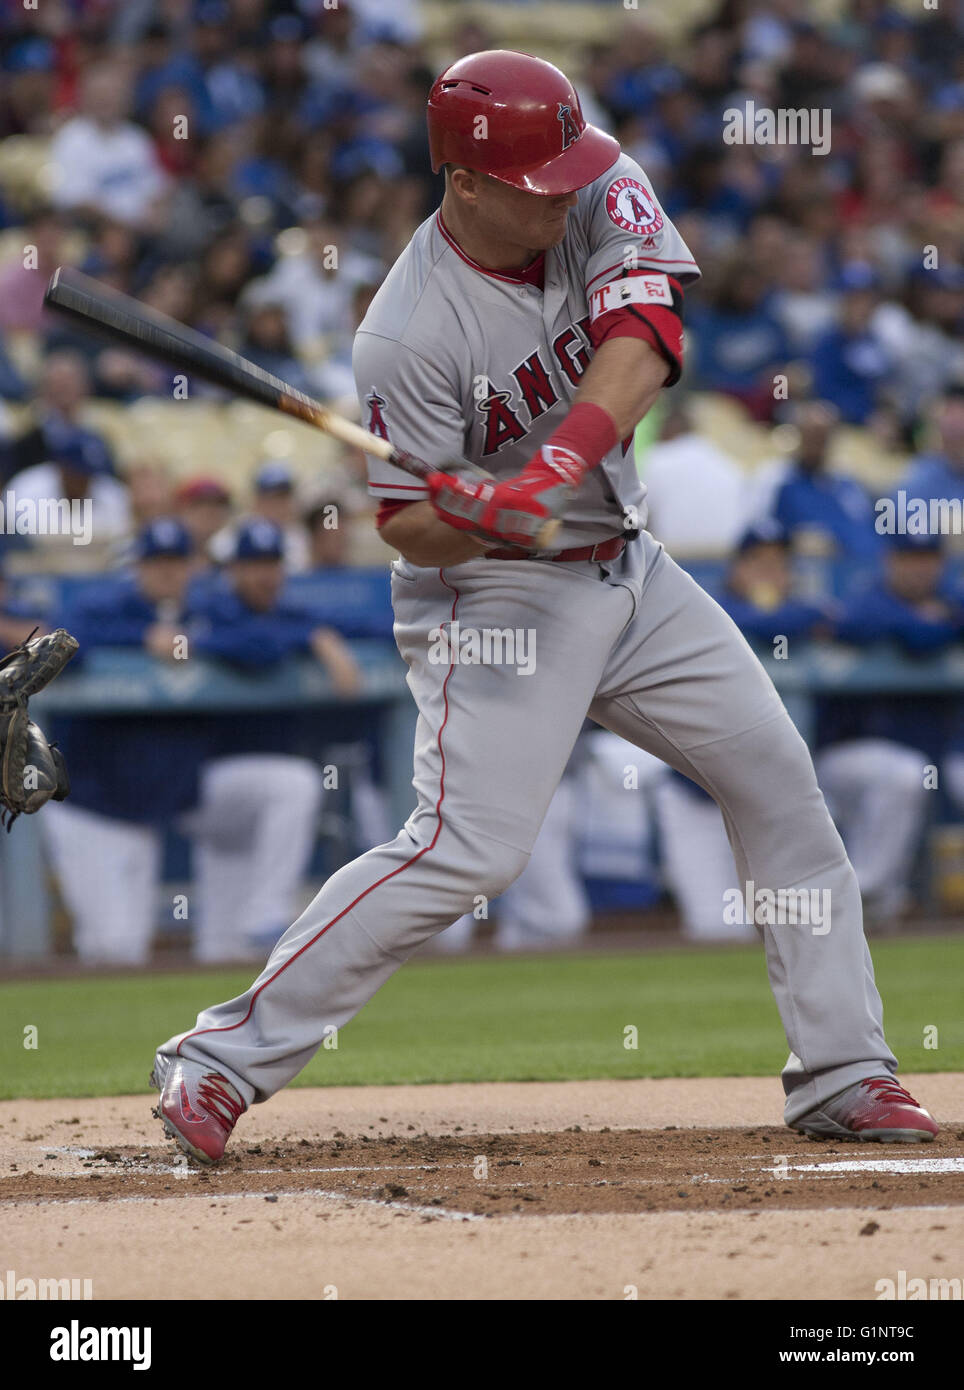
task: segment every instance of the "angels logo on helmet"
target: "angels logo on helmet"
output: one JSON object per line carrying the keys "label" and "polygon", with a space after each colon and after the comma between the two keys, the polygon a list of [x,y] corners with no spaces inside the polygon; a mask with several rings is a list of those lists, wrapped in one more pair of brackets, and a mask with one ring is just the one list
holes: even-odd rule
{"label": "angels logo on helmet", "polygon": [[574,116],[570,105],[560,102],[558,105],[557,118],[560,122],[562,127],[562,152],[566,150],[579,139],[582,132]]}

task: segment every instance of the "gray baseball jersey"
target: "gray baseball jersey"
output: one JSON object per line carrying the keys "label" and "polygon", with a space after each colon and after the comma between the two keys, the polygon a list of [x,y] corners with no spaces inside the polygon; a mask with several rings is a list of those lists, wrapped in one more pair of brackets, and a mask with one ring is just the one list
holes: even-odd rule
{"label": "gray baseball jersey", "polygon": [[[644,172],[625,153],[601,178],[582,190],[568,217],[564,241],[546,252],[543,291],[508,273],[489,272],[468,259],[450,236],[439,212],[422,224],[377,293],[356,336],[353,364],[366,427],[433,465],[464,456],[501,479],[518,473],[562,422],[591,358],[589,330],[592,318],[606,308],[606,286],[632,267],[648,271],[640,289],[658,303],[670,302],[667,275],[685,285],[700,276],[693,258],[659,205]],[[625,516],[645,521],[644,490],[636,471],[630,440],[623,442],[587,475],[568,508],[557,543],[558,549],[594,543],[623,531]],[[423,483],[379,460],[369,458],[369,490],[377,497],[416,500],[429,496]]]}

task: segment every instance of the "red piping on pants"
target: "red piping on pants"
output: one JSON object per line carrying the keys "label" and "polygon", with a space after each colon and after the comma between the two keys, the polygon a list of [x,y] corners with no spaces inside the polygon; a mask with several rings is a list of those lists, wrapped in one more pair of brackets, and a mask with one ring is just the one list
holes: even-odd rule
{"label": "red piping on pants", "polygon": [[[217,1028],[200,1029],[186,1035],[179,1043],[177,1049],[179,1055],[184,1042],[209,1032],[232,1031],[248,1021],[260,994],[337,922],[348,913],[364,898],[376,888],[407,869],[435,846],[443,825],[441,809],[445,793],[445,759],[442,738],[449,714],[447,687],[455,667],[452,663],[443,683],[444,714],[437,736],[437,745],[441,761],[440,790],[436,806],[437,826],[431,842],[417,852],[402,865],[385,875],[360,893],[353,901],[318,932],[256,990],[244,1017],[235,1024]],[[454,622],[457,604],[460,596],[458,591],[445,580],[443,569],[438,570],[440,580],[454,595],[450,620]]]}

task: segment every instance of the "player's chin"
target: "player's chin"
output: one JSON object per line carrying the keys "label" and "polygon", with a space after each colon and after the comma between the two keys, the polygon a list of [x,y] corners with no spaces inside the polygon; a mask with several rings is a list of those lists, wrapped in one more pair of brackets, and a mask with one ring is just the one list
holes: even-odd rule
{"label": "player's chin", "polygon": [[545,227],[536,249],[544,251],[550,249],[563,241],[567,228],[567,218],[563,216],[561,220],[553,220]]}

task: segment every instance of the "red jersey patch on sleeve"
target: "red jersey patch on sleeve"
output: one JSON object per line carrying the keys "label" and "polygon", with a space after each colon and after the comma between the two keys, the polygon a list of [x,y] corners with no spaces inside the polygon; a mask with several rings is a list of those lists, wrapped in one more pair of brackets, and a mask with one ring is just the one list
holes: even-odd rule
{"label": "red jersey patch on sleeve", "polygon": [[622,177],[611,182],[606,194],[606,208],[611,221],[622,230],[639,236],[646,241],[647,246],[654,248],[661,243],[664,227],[664,221],[661,213],[648,192],[639,181],[628,177]]}

